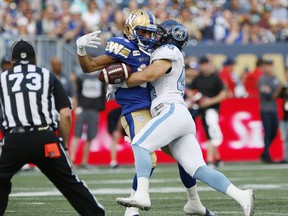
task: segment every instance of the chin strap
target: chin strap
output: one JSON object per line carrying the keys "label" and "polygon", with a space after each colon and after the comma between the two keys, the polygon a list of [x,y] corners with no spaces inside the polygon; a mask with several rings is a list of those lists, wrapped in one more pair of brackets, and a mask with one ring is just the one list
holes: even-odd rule
{"label": "chin strap", "polygon": [[151,53],[148,52],[141,47],[139,47],[139,50],[148,55],[149,56],[151,56]]}

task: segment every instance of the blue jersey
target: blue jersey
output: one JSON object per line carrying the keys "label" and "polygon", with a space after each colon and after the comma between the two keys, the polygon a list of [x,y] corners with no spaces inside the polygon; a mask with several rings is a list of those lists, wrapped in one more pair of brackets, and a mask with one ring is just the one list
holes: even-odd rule
{"label": "blue jersey", "polygon": [[[149,65],[150,56],[139,50],[138,46],[130,41],[123,35],[119,37],[112,37],[107,43],[105,54],[122,62],[128,65],[132,68],[132,72],[136,72],[137,70],[142,64]],[[115,94],[115,98],[117,102],[122,108],[122,115],[138,110],[143,109],[150,109],[150,93],[149,89],[145,87],[138,86],[131,88],[119,88]]]}

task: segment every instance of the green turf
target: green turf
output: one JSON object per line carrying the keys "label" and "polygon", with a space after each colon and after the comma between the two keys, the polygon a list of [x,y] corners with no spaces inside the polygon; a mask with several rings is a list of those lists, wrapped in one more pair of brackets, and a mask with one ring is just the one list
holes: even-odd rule
{"label": "green turf", "polygon": [[[277,216],[288,215],[288,165],[267,165],[255,163],[230,163],[219,169],[236,185],[243,189],[250,188],[256,190],[255,215],[260,216],[270,215]],[[71,216],[77,214],[65,199],[49,181],[38,170],[34,171],[19,172],[13,179],[13,185],[8,207],[5,215],[27,216],[36,215],[55,216],[60,215]],[[124,207],[118,206],[115,201],[117,197],[128,196],[133,175],[134,168],[127,166],[112,170],[106,167],[93,167],[88,170],[76,170],[80,178],[84,180],[93,193],[104,206],[108,216],[124,216]],[[153,175],[150,186],[152,206],[150,210],[146,212],[142,212],[141,215],[152,216],[176,216],[185,215],[182,209],[186,201],[186,196],[185,191],[179,179],[176,165],[159,165]],[[199,193],[203,204],[210,209],[218,212],[218,215],[234,216],[243,215],[241,207],[233,200],[227,196],[215,191],[199,181],[198,185]],[[51,194],[39,196],[38,192],[45,192]]]}

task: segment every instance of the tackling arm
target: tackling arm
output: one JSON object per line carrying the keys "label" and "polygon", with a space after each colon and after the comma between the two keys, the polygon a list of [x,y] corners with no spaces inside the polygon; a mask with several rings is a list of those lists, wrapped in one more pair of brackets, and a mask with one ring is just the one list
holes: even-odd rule
{"label": "tackling arm", "polygon": [[160,60],[156,60],[150,65],[144,69],[144,70],[133,73],[132,73],[126,81],[126,83],[128,87],[132,87],[137,86],[143,83],[150,82],[152,82],[158,79],[164,75],[172,66],[172,62],[170,60],[162,59]]}

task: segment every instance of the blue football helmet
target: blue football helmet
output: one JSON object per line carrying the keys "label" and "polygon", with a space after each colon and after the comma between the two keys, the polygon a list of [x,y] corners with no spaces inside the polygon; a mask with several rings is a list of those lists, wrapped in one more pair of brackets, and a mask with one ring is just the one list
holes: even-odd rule
{"label": "blue football helmet", "polygon": [[[128,39],[134,43],[139,47],[144,49],[145,50],[152,48],[156,44],[156,40],[157,26],[156,19],[150,11],[142,9],[138,9],[131,12],[126,20],[124,28],[124,34]],[[150,37],[145,37],[140,34],[141,31],[148,32],[149,32]]]}
{"label": "blue football helmet", "polygon": [[186,44],[187,44],[189,36],[188,31],[185,26],[178,22],[174,20],[168,20],[158,24],[158,30],[157,35],[158,33],[157,45],[160,46],[166,44],[172,44],[176,46],[181,52]]}

